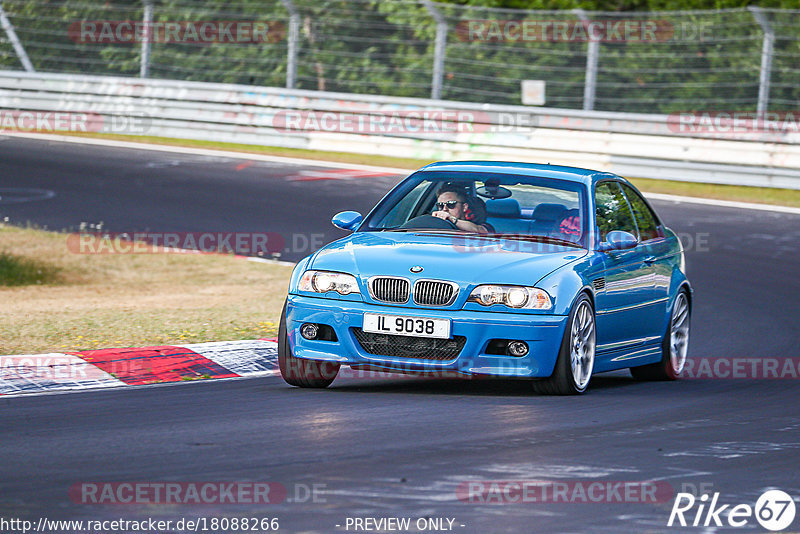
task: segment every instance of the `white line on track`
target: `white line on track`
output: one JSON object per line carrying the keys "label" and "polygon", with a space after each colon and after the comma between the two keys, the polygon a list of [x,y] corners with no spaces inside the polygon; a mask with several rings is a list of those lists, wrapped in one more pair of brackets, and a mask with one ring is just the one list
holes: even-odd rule
{"label": "white line on track", "polygon": [[293,266],[296,265],[296,262],[292,262],[281,260],[276,260],[257,257],[249,257],[249,256],[245,258],[248,261],[258,263],[263,263],[277,265]]}
{"label": "white line on track", "polygon": [[[392,173],[404,176],[413,172],[407,169],[363,165],[312,159],[296,158],[220,150],[132,142],[101,139],[76,137],[53,134],[30,134],[15,132],[7,132],[7,136],[91,145],[196,155],[224,157],[230,158],[290,164],[295,165],[350,169]],[[791,214],[800,214],[800,208],[765,204],[732,201],[644,192],[647,197],[654,200],[658,200],[707,205],[719,207],[777,212]]]}
{"label": "white line on track", "polygon": [[708,205],[720,207],[778,212],[792,214],[800,214],[800,208],[794,207],[763,204],[720,200],[695,197],[688,197],[666,194],[645,192],[645,195],[648,199],[666,201],[671,201],[681,203],[691,203]]}
{"label": "white line on track", "polygon": [[92,145],[155,151],[174,153],[221,157],[308,166],[360,170],[379,172],[388,172],[399,175],[407,175],[414,171],[407,169],[392,168],[300,158],[294,158],[253,153],[164,145],[101,139],[76,137],[53,134],[29,134],[14,132],[5,135],[24,138]]}

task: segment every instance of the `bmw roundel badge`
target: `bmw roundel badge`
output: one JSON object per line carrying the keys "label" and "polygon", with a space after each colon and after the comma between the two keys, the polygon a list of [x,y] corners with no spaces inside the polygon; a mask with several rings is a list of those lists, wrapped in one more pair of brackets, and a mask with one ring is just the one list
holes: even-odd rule
{"label": "bmw roundel badge", "polygon": [[418,265],[410,268],[410,272],[415,273],[419,273],[423,271],[423,267]]}

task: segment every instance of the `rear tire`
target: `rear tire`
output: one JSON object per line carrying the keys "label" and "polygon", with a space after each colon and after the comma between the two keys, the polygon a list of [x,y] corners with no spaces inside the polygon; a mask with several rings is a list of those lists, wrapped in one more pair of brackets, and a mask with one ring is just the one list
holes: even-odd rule
{"label": "rear tire", "polygon": [[280,371],[283,378],[288,384],[299,387],[312,388],[324,388],[330,385],[336,377],[340,367],[339,363],[298,358],[293,355],[288,341],[286,317],[286,302],[283,308],[279,326],[278,345],[278,358]]}
{"label": "rear tire", "polygon": [[586,294],[582,294],[574,305],[569,317],[553,373],[549,378],[532,382],[533,390],[537,393],[551,395],[574,395],[584,393],[588,388],[595,359],[596,339],[596,327],[594,310],[590,300]]}
{"label": "rear tire", "polygon": [[679,378],[684,367],[688,350],[690,316],[691,312],[687,293],[685,289],[681,289],[676,298],[670,316],[670,323],[662,341],[662,358],[660,362],[643,366],[630,368],[630,372],[635,379],[645,381],[654,381],[675,380]]}

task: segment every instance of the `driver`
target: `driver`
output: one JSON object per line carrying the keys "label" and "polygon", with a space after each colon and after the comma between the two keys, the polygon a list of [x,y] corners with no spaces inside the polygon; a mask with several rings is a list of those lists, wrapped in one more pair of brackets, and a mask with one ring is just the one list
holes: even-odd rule
{"label": "driver", "polygon": [[475,223],[467,220],[471,213],[467,202],[467,198],[463,189],[446,183],[439,191],[437,199],[436,208],[432,215],[441,219],[446,220],[461,230],[480,233],[488,233],[489,231],[484,225]]}

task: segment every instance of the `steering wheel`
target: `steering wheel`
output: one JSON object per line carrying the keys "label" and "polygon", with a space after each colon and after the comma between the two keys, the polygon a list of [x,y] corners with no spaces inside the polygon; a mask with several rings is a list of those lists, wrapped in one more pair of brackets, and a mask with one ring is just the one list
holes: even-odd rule
{"label": "steering wheel", "polygon": [[438,218],[432,215],[425,214],[414,218],[401,225],[400,228],[415,229],[439,229],[450,230],[459,229],[456,225],[448,220]]}

